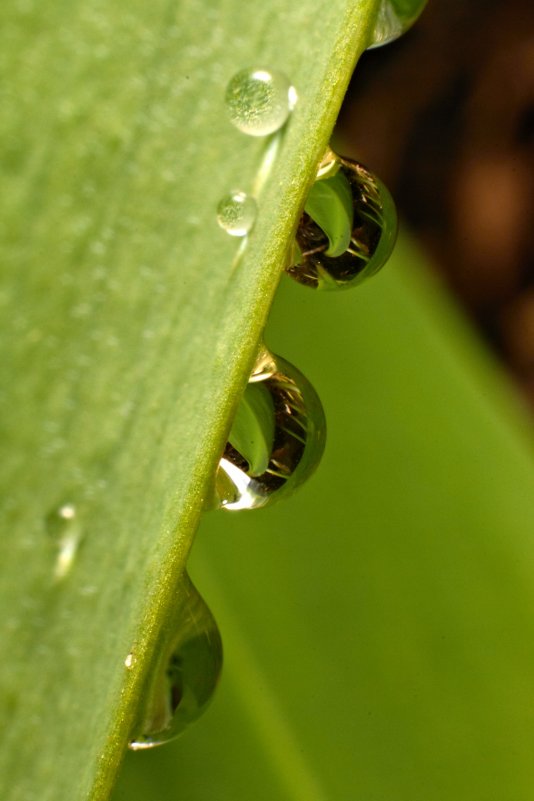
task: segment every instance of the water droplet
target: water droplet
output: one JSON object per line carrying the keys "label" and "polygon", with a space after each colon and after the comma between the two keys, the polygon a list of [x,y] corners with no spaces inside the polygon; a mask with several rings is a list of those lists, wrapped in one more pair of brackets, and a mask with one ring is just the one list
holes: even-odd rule
{"label": "water droplet", "polygon": [[82,537],[82,530],[75,506],[71,503],[65,503],[53,511],[46,519],[46,525],[48,532],[55,542],[57,549],[53,572],[54,580],[59,581],[65,578],[72,568]]}
{"label": "water droplet", "polygon": [[296,91],[285,74],[280,71],[256,68],[241,70],[229,81],[225,97],[226,106],[232,123],[242,132],[254,136],[266,136],[280,129],[286,122],[297,101]]}
{"label": "water droplet", "polygon": [[371,48],[378,47],[388,43],[399,37],[413,25],[425,7],[427,0],[382,0],[379,9],[372,36],[372,43],[368,46]]}
{"label": "water droplet", "polygon": [[328,150],[319,168],[316,181],[310,191],[297,231],[286,272],[299,283],[318,289],[330,290],[353,287],[378,271],[388,259],[394,246],[397,229],[397,217],[394,203],[389,192],[380,180],[359,163],[339,156]]}
{"label": "water droplet", "polygon": [[314,471],[320,460],[324,447],[326,427],[323,410],[317,394],[305,377],[293,365],[263,349],[260,355],[237,411],[227,444],[218,468],[215,482],[216,506],[230,510],[252,509],[259,508],[293,491]]}
{"label": "water droplet", "polygon": [[234,191],[220,201],[217,210],[217,220],[221,228],[232,236],[242,237],[249,233],[253,226],[257,215],[257,205],[254,198],[241,191]]}
{"label": "water droplet", "polygon": [[188,725],[200,716],[210,702],[217,684],[222,664],[222,643],[217,625],[210,611],[186,573],[183,574],[179,595],[181,600],[167,629],[171,636],[164,633],[156,658],[134,735],[129,745],[132,750],[146,749],[163,744],[179,736]]}

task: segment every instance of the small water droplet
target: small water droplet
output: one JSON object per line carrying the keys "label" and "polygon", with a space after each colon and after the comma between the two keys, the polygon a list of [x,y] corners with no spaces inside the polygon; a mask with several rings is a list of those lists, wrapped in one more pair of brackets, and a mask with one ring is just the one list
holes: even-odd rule
{"label": "small water droplet", "polygon": [[405,32],[413,25],[425,7],[427,0],[408,0],[381,0],[381,4],[379,8],[372,36],[372,41],[369,47],[373,48],[381,46],[390,42],[401,36]]}
{"label": "small water droplet", "polygon": [[328,150],[319,168],[316,181],[309,194],[297,231],[286,272],[297,282],[313,288],[327,290],[348,288],[356,285],[379,270],[391,255],[397,233],[397,217],[394,203],[388,190],[366,167],[355,161],[341,157]]}
{"label": "small water droplet", "polygon": [[326,427],[323,410],[319,398],[308,381],[293,365],[263,349],[238,408],[226,447],[217,471],[215,483],[216,507],[234,510],[259,508],[295,490],[318,466],[324,447]]}
{"label": "small water droplet", "polygon": [[234,191],[220,201],[217,210],[217,220],[221,228],[232,236],[242,237],[249,233],[253,226],[257,215],[257,205],[254,198],[241,191]]}
{"label": "small water droplet", "polygon": [[147,749],[167,742],[179,736],[187,726],[201,715],[211,700],[217,684],[222,665],[222,642],[216,622],[206,604],[192,583],[188,575],[184,573],[179,594],[181,601],[167,630],[173,632],[172,636],[164,638],[161,643],[138,722],[134,729],[135,733],[128,747],[133,750]]}
{"label": "small water droplet", "polygon": [[57,550],[53,574],[55,580],[59,581],[65,578],[71,570],[82,538],[82,530],[75,506],[71,503],[65,503],[53,511],[46,519],[46,525],[48,532],[55,542]]}
{"label": "small water droplet", "polygon": [[285,74],[276,70],[257,68],[253,69],[244,69],[235,74],[228,85],[225,97],[226,106],[232,123],[243,133],[253,136],[266,136],[280,129],[286,122],[297,101],[296,91]]}

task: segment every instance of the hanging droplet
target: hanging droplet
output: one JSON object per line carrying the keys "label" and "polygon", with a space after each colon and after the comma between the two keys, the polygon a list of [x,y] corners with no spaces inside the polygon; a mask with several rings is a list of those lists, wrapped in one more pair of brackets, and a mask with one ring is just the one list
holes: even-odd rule
{"label": "hanging droplet", "polygon": [[188,575],[184,572],[179,594],[181,600],[162,638],[141,711],[129,747],[133,750],[147,749],[167,742],[179,736],[185,728],[202,714],[211,700],[217,684],[222,665],[222,642],[216,622],[206,604],[192,583]]}
{"label": "hanging droplet", "polygon": [[310,190],[298,228],[286,271],[296,281],[312,288],[328,290],[348,288],[356,285],[377,272],[389,258],[395,242],[397,227],[397,217],[394,203],[387,188],[360,163],[338,156],[329,149],[319,167],[316,181]]}
{"label": "hanging droplet", "polygon": [[253,509],[264,506],[295,490],[317,467],[324,448],[326,426],[322,406],[314,389],[302,374],[288,362],[263,350],[259,358],[238,408],[225,450],[217,471],[215,485],[216,507],[230,510]]}
{"label": "hanging droplet", "polygon": [[241,191],[234,191],[220,201],[217,210],[217,220],[221,228],[232,236],[242,237],[249,233],[253,226],[257,215],[257,205],[254,198]]}
{"label": "hanging droplet", "polygon": [[48,533],[53,539],[56,550],[53,572],[54,581],[60,581],[68,575],[72,568],[82,537],[82,528],[77,515],[76,507],[71,503],[64,503],[48,515],[46,519],[46,526]]}
{"label": "hanging droplet", "polygon": [[253,136],[266,136],[280,129],[287,120],[297,100],[297,95],[288,78],[280,71],[255,68],[242,70],[233,76],[228,85],[225,97],[226,106],[232,123],[243,133]]}
{"label": "hanging droplet", "polygon": [[370,48],[378,47],[388,43],[396,39],[409,29],[415,22],[425,7],[427,0],[381,0],[371,40]]}

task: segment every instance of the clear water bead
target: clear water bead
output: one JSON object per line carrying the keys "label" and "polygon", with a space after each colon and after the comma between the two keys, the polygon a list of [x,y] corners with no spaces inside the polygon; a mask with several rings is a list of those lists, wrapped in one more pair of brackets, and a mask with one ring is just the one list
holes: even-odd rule
{"label": "clear water bead", "polygon": [[321,403],[312,386],[296,368],[281,358],[263,349],[238,408],[231,432],[217,471],[215,483],[215,507],[230,510],[254,509],[262,507],[292,492],[311,475],[319,463],[325,444],[326,423]]}
{"label": "clear water bead", "polygon": [[381,0],[381,2],[373,31],[371,43],[368,47],[373,48],[387,44],[399,37],[413,25],[425,7],[427,0]]}
{"label": "clear water bead", "polygon": [[206,604],[192,583],[188,575],[184,572],[179,592],[181,603],[177,605],[173,618],[168,625],[157,650],[153,670],[149,678],[144,697],[144,702],[134,729],[134,733],[129,746],[131,750],[142,750],[164,744],[180,735],[186,727],[202,714],[211,700],[219,679],[222,663],[222,642],[216,622]]}
{"label": "clear water bead", "polygon": [[55,556],[53,572],[54,581],[60,581],[68,575],[73,567],[82,538],[82,530],[75,505],[69,502],[63,504],[49,514],[46,519],[47,532],[52,539],[55,549]]}
{"label": "clear water bead", "polygon": [[300,220],[286,271],[297,282],[316,289],[331,290],[348,288],[356,285],[379,270],[390,256],[396,239],[397,217],[394,203],[389,192],[379,179],[360,163],[337,155],[329,149],[320,165],[315,183],[311,189]]}
{"label": "clear water bead", "polygon": [[280,129],[285,123],[296,102],[297,95],[289,80],[284,73],[274,70],[257,68],[241,70],[233,76],[228,85],[225,97],[226,106],[232,123],[243,133],[253,136],[266,136]]}
{"label": "clear water bead", "polygon": [[218,205],[217,210],[217,220],[221,228],[232,236],[238,237],[242,237],[249,233],[255,223],[257,212],[257,204],[254,198],[241,191],[234,191],[222,199]]}

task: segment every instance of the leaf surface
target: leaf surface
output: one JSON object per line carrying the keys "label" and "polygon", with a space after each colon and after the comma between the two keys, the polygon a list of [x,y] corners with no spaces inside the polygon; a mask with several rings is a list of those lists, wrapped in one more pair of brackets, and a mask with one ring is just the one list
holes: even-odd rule
{"label": "leaf surface", "polygon": [[[0,695],[4,732],[0,763],[0,796],[4,801],[106,799],[120,762],[159,632],[171,616],[192,537],[254,358],[298,214],[327,141],[358,54],[369,41],[377,0],[240,2],[80,0],[66,2],[5,0],[0,11],[0,69],[4,91],[0,131],[3,177],[0,214],[2,390],[0,415],[5,456],[0,465],[3,529],[0,547],[1,642]],[[300,97],[285,131],[267,142],[244,136],[230,125],[223,102],[227,82],[237,70],[257,63],[286,72]],[[246,246],[225,234],[215,222],[219,199],[235,188],[256,194],[260,212]],[[75,537],[61,509],[75,509]]]}

